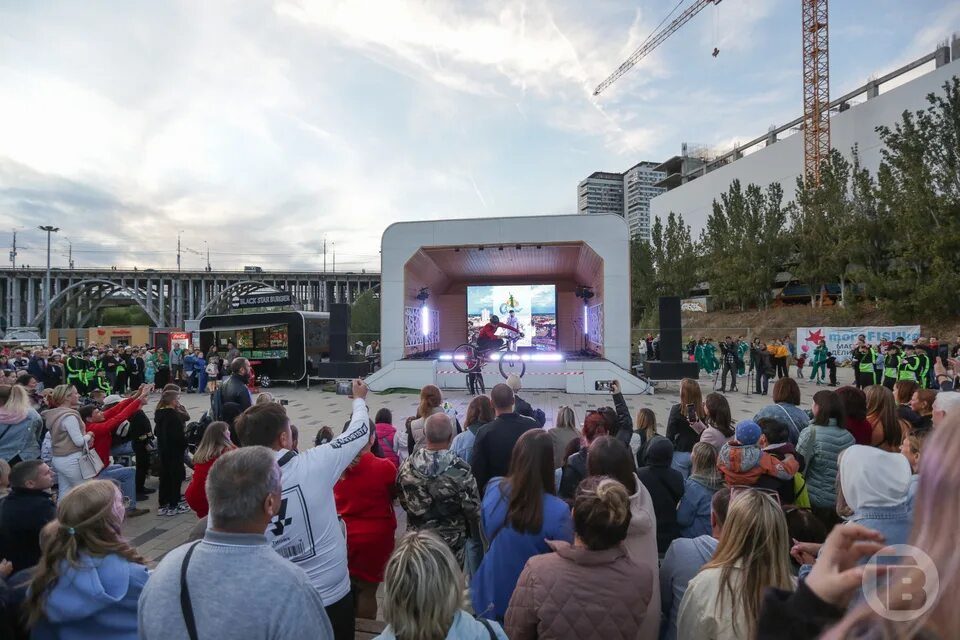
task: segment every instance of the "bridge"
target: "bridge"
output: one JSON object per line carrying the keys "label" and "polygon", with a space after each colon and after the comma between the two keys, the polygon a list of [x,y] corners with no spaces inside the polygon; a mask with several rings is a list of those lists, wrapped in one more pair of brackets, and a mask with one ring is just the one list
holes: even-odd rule
{"label": "bridge", "polygon": [[[239,296],[258,291],[290,292],[298,309],[310,311],[326,311],[332,303],[352,303],[365,291],[380,286],[380,274],[368,272],[267,271],[187,271],[144,269],[123,270],[107,269],[73,269],[53,268],[51,272],[50,316],[52,327],[71,328],[84,327],[94,321],[98,310],[106,306],[137,304],[147,314],[154,326],[183,328],[186,321],[197,320],[209,314],[225,313]],[[0,269],[0,316],[7,326],[43,326],[46,298],[44,291],[46,270],[34,268]]]}

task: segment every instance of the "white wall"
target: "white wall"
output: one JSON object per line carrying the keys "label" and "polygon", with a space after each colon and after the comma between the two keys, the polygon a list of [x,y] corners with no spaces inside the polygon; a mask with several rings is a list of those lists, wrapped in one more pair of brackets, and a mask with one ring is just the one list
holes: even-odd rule
{"label": "white wall", "polygon": [[[404,265],[421,247],[442,247],[510,244],[543,244],[567,242],[585,242],[603,259],[604,353],[606,359],[629,371],[630,364],[630,298],[629,237],[627,225],[623,218],[613,214],[582,216],[574,214],[562,216],[513,217],[394,223],[383,232],[381,247],[381,357],[384,366],[403,357]],[[439,322],[465,322],[462,317],[452,319],[441,317]]]}
{"label": "white wall", "polygon": [[[784,202],[792,201],[797,177],[803,172],[803,149],[801,132],[777,142],[653,199],[651,203],[651,216],[657,215],[663,218],[671,211],[682,214],[696,237],[705,225],[714,200],[727,190],[734,179],[739,179],[744,187],[752,182],[764,187],[773,182],[780,182],[784,190]],[[882,145],[875,130],[878,125],[892,126],[899,121],[903,110],[916,111],[927,107],[926,95],[931,93],[942,94],[942,85],[951,77],[960,74],[960,60],[956,60],[836,115],[831,120],[831,145],[849,158],[852,146],[857,143],[862,164],[875,174],[881,159],[880,152]]]}

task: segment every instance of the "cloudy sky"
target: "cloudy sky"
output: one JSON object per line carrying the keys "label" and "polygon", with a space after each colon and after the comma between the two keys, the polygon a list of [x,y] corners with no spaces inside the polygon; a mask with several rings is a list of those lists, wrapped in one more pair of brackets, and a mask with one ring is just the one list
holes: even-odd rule
{"label": "cloudy sky", "polygon": [[[177,233],[182,230],[183,267],[200,267],[210,246],[212,267],[321,268],[324,236],[330,267],[335,249],[338,269],[379,268],[379,235],[393,221],[436,218],[573,213],[577,182],[594,170],[622,170],[641,160],[659,160],[677,153],[683,141],[726,147],[801,114],[800,0],[727,0],[703,11],[642,64],[597,99],[591,90],[628,55],[676,4],[673,0],[320,0],[0,1],[0,244],[10,246],[10,229],[19,228],[20,264],[42,264],[44,240],[37,224],[59,225],[53,261],[65,265],[69,238],[77,266],[175,266]],[[831,3],[831,85],[835,96],[929,51],[960,26],[960,3],[949,0],[846,0]]]}

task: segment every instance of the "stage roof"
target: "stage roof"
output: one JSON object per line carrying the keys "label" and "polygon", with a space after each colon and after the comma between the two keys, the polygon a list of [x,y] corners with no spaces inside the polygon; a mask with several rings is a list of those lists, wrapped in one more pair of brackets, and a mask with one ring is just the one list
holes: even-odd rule
{"label": "stage roof", "polygon": [[602,259],[585,242],[572,243],[528,245],[484,245],[449,247],[439,247],[423,248],[413,256],[408,264],[427,259],[452,281],[473,280],[486,277],[563,278],[590,280],[602,267]]}

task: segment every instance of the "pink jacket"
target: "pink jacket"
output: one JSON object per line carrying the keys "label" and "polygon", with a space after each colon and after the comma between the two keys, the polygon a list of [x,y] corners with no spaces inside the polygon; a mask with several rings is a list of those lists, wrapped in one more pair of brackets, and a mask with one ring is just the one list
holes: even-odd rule
{"label": "pink jacket", "polygon": [[660,586],[654,583],[652,570],[647,566],[634,563],[621,545],[601,552],[563,542],[547,542],[555,552],[531,557],[521,575],[510,601],[505,618],[505,631],[511,640],[541,639],[620,640],[645,638],[641,630],[647,616],[653,591]]}

